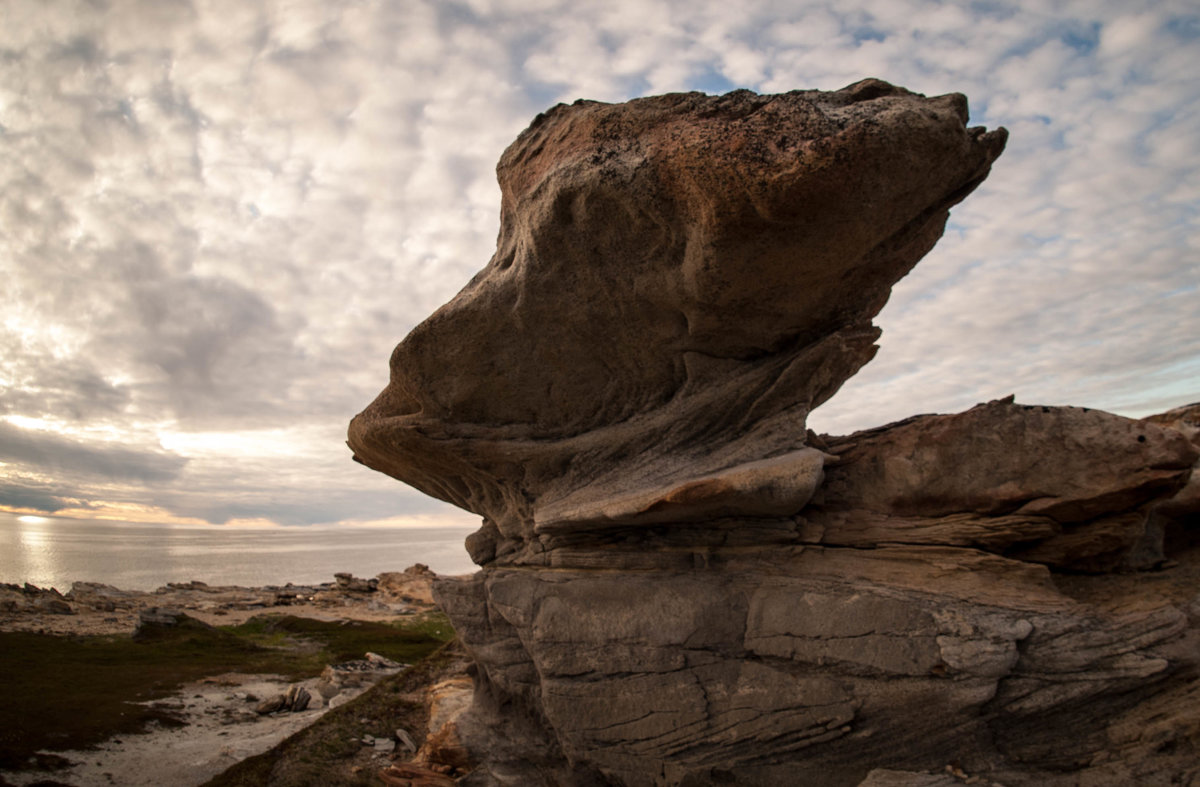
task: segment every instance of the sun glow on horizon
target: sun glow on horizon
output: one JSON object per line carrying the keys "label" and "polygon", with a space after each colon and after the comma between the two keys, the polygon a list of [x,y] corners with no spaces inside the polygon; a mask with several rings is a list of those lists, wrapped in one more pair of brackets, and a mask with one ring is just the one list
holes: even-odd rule
{"label": "sun glow on horizon", "polygon": [[194,517],[179,516],[162,507],[141,504],[104,501],[90,501],[86,507],[66,508],[54,512],[54,516],[78,520],[93,520],[111,522],[124,522],[144,524],[183,525],[212,525],[208,521]]}
{"label": "sun glow on horizon", "polygon": [[478,529],[481,518],[464,511],[457,513],[418,514],[409,514],[377,519],[348,519],[322,525],[322,527],[404,528],[455,527],[466,529]]}

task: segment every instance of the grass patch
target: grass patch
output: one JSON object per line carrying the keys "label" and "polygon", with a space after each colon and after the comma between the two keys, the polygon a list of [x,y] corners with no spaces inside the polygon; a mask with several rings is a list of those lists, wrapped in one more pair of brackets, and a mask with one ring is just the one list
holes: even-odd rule
{"label": "grass patch", "polygon": [[283,651],[274,670],[256,670],[280,672],[295,680],[311,677],[319,673],[325,665],[363,658],[365,653],[372,652],[402,663],[413,663],[423,658],[439,645],[453,636],[453,631],[444,615],[439,612],[423,615],[397,623],[386,623],[362,621],[324,621],[287,615],[266,615],[253,618],[240,625],[224,627],[222,630],[268,651]]}
{"label": "grass patch", "polygon": [[238,763],[206,783],[204,787],[375,787],[380,783],[374,773],[379,767],[356,770],[353,764],[363,762],[362,736],[390,737],[398,726],[409,730],[418,741],[428,722],[428,709],[417,699],[423,689],[446,676],[461,672],[466,666],[466,656],[457,640],[452,640],[409,669],[383,680],[351,702],[329,711],[313,724],[289,737],[268,751]]}
{"label": "grass patch", "polygon": [[453,636],[449,623],[439,612],[395,623],[329,622],[286,616],[259,616],[239,626],[216,628],[188,619],[180,626],[156,628],[138,636],[66,637],[20,632],[0,633],[0,753],[0,769],[17,770],[32,766],[31,758],[39,750],[83,749],[113,736],[144,731],[149,725],[178,723],[177,719],[160,709],[138,703],[171,695],[184,683],[224,672],[281,673],[293,680],[316,676],[326,664],[361,658],[368,650],[401,662],[414,663]]}

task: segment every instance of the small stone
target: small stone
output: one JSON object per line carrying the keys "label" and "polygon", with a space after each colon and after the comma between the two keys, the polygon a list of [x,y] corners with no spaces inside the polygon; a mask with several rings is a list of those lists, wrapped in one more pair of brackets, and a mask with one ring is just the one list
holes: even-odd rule
{"label": "small stone", "polygon": [[73,615],[75,613],[68,603],[58,598],[44,596],[37,599],[35,604],[41,611],[57,615]]}
{"label": "small stone", "polygon": [[372,652],[365,653],[366,660],[378,668],[389,669],[395,669],[404,666],[397,662],[380,655]]}
{"label": "small stone", "polygon": [[292,712],[296,712],[304,710],[308,705],[311,699],[311,694],[301,686],[297,684],[289,687],[288,691],[284,696],[284,704],[282,709]]}
{"label": "small stone", "polygon": [[178,610],[156,607],[151,607],[139,611],[139,628],[143,626],[149,625],[169,627],[177,625],[184,614]]}
{"label": "small stone", "polygon": [[260,715],[265,715],[283,710],[286,706],[287,701],[285,695],[280,694],[261,703],[255,708],[255,712]]}
{"label": "small stone", "polygon": [[407,751],[411,753],[417,751],[417,746],[407,731],[402,728],[397,728],[394,732],[394,736],[401,746]]}
{"label": "small stone", "polygon": [[294,712],[299,712],[304,710],[309,706],[312,696],[306,689],[300,688],[295,694],[291,709]]}
{"label": "small stone", "polygon": [[338,590],[345,592],[362,593],[369,593],[373,592],[377,589],[378,583],[378,579],[363,579],[355,577],[352,574],[344,572],[335,573],[335,578]]}

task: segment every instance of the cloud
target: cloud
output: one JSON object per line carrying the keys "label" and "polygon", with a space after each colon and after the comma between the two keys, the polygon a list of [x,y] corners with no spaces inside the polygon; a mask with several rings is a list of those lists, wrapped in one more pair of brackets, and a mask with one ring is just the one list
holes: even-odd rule
{"label": "cloud", "polygon": [[78,501],[67,496],[70,491],[61,487],[37,482],[29,479],[10,480],[0,477],[0,505],[5,509],[19,512],[32,511],[48,513],[64,509]]}
{"label": "cloud", "polygon": [[52,478],[75,477],[82,476],[87,479],[155,484],[177,478],[187,461],[184,457],[164,451],[135,450],[119,445],[90,443],[43,431],[25,429],[0,421],[0,462],[17,464],[34,473]]}
{"label": "cloud", "polygon": [[[500,201],[493,168],[504,147],[547,104],[582,97],[612,101],[672,90],[836,88],[875,75],[924,93],[966,92],[976,123],[1010,127],[1010,146],[985,184],[953,213],[946,238],[896,290],[879,320],[885,331],[878,358],[811,418],[815,428],[844,432],[927,410],[956,410],[993,396],[1141,411],[1198,399],[1200,231],[1200,89],[1192,77],[1200,17],[1187,3],[1167,1],[1136,10],[1116,1],[954,5],[931,0],[578,2],[481,0],[388,2],[69,2],[9,0],[0,37],[0,299],[0,415],[51,425],[58,435],[15,432],[23,455],[6,466],[11,490],[49,506],[66,497],[150,506],[212,521],[263,516],[298,524],[447,510],[352,463],[341,441],[346,421],[384,387],[391,347],[484,266],[494,247]],[[162,459],[175,475],[88,476],[106,457],[114,469]],[[80,464],[57,479],[35,474],[34,436],[46,459]]]}

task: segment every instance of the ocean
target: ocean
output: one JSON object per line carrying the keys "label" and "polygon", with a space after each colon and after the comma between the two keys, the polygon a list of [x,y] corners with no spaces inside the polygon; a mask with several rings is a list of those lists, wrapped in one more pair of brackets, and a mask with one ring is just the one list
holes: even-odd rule
{"label": "ocean", "polygon": [[332,582],[335,572],[349,572],[364,579],[422,562],[440,574],[469,574],[477,568],[470,560],[462,543],[472,529],[461,527],[372,527],[330,526],[252,528],[196,525],[169,525],[20,516],[0,512],[0,582],[29,583],[66,592],[74,581],[99,582],[130,590],[152,590],[169,582],[201,581],[211,585],[254,586]]}

